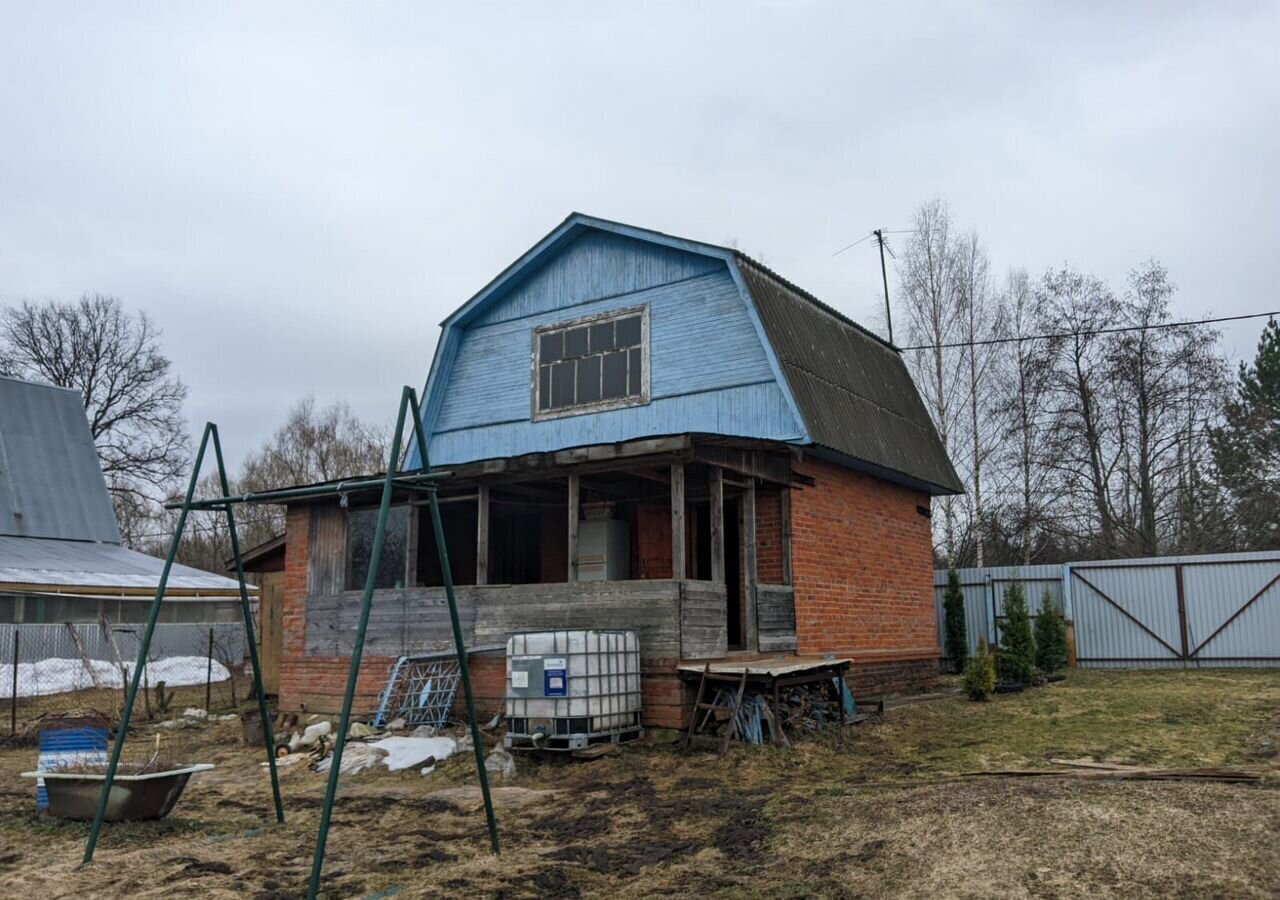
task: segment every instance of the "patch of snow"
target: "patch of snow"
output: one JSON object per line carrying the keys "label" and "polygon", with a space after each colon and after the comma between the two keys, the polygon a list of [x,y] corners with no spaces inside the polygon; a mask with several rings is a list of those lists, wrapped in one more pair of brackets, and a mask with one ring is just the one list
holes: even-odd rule
{"label": "patch of snow", "polygon": [[[52,695],[95,688],[94,674],[104,688],[121,689],[125,683],[120,669],[113,661],[89,660],[92,670],[79,659],[50,658],[33,663],[19,663],[17,669],[17,694],[19,698]],[[145,675],[146,683],[153,686],[163,680],[169,688],[204,684],[209,671],[214,682],[225,681],[231,677],[227,668],[220,663],[201,656],[178,656],[155,660],[149,663]],[[0,698],[11,698],[13,694],[13,669],[6,665],[0,676]],[[131,661],[126,668],[132,673]]]}
{"label": "patch of snow", "polygon": [[384,762],[388,769],[392,771],[421,766],[429,759],[434,759],[436,763],[442,762],[456,751],[456,742],[450,737],[390,737],[370,743],[371,746],[387,752]]}

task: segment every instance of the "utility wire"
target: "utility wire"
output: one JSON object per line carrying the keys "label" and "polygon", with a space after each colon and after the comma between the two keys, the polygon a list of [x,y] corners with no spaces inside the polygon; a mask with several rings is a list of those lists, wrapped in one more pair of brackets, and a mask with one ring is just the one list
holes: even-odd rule
{"label": "utility wire", "polygon": [[1195,326],[1279,316],[1280,310],[1267,312],[1221,317],[1190,321],[1159,323],[1149,325],[1123,326],[1090,330],[986,339],[975,341],[960,341],[941,344],[930,344],[901,347],[897,349],[905,351],[947,349],[1005,344],[1034,340],[1056,339],[1149,330]]}

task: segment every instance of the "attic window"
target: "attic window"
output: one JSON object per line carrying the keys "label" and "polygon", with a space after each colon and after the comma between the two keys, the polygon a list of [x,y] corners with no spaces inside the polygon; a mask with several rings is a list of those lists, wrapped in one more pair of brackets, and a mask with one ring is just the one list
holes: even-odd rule
{"label": "attic window", "polygon": [[648,403],[648,307],[638,307],[536,328],[533,335],[534,376],[533,381],[533,418],[537,420]]}

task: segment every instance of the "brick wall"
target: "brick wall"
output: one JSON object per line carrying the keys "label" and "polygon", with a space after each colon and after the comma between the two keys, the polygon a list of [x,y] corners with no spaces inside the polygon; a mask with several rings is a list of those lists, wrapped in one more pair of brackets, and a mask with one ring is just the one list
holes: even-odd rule
{"label": "brick wall", "polygon": [[757,521],[757,578],[759,583],[768,584],[784,584],[782,555],[783,541],[781,508],[781,494],[778,490],[758,489],[756,501]]}
{"label": "brick wall", "polygon": [[928,660],[936,677],[938,651],[933,590],[933,566],[930,520],[918,512],[917,507],[930,505],[926,494],[812,458],[795,464],[795,470],[815,479],[815,485],[792,490],[792,551],[799,653],[807,655],[828,653],[847,654],[855,659],[854,678],[862,668],[879,674],[882,681],[891,682],[890,667],[901,672],[903,681],[918,681],[917,673],[929,667],[916,664]]}

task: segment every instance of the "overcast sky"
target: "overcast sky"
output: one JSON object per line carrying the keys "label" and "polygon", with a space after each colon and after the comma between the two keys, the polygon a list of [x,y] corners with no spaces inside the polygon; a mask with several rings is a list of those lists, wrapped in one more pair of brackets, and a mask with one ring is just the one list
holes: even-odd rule
{"label": "overcast sky", "polygon": [[[438,4],[0,3],[0,303],[105,292],[151,314],[164,330],[164,346],[191,390],[187,409],[193,429],[214,418],[233,461],[261,442],[300,395],[347,400],[366,419],[389,421],[402,384],[424,382],[442,318],[573,210],[742,248],[853,317],[875,326],[881,302],[878,261],[869,243],[834,258],[833,252],[875,227],[904,228],[917,204],[938,194],[986,240],[997,273],[1019,264],[1035,273],[1066,262],[1120,285],[1130,267],[1156,256],[1179,284],[1178,315],[1247,313],[1280,306],[1275,287],[1280,226],[1280,4],[1052,4],[728,3]],[[1234,356],[1251,355],[1261,323],[1227,329],[1224,347]]]}

